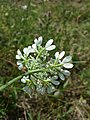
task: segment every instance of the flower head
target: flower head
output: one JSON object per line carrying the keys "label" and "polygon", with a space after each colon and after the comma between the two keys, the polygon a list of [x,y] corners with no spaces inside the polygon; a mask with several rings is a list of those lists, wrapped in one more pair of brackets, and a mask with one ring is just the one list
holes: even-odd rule
{"label": "flower head", "polygon": [[25,72],[28,72],[26,73],[25,73],[21,80],[22,83],[26,83],[27,86],[23,89],[24,91],[30,94],[31,93],[33,89],[42,94],[47,93],[49,94],[55,92],[57,90],[56,87],[56,86],[60,85],[61,82],[60,79],[62,80],[66,80],[64,79],[71,74],[70,73],[67,69],[66,71],[65,68],[69,69],[73,67],[73,64],[71,63],[70,62],[72,58],[73,57],[69,56],[64,57],[65,55],[65,51],[60,52],[62,53],[56,52],[55,54],[55,58],[50,58],[49,55],[48,51],[50,51],[56,48],[55,44],[54,46],[53,43],[53,39],[51,39],[44,45],[46,46],[42,46],[42,40],[43,40],[41,36],[39,38],[34,40],[34,44],[30,45],[32,46],[25,47],[23,50],[23,54],[18,48],[16,58],[18,61],[17,60],[18,69],[21,70],[23,69],[21,68],[25,68]]}

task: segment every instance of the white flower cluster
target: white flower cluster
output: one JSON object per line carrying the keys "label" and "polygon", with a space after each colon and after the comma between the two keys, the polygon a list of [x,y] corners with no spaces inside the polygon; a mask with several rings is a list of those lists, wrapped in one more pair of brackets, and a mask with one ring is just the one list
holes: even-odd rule
{"label": "white flower cluster", "polygon": [[[69,69],[73,67],[73,64],[72,63],[69,63],[72,60],[72,57],[71,56],[66,56],[65,58],[63,58],[65,54],[65,51],[63,51],[59,54],[59,52],[57,52],[55,54],[55,58],[59,61],[60,64],[62,64],[63,67]],[[59,76],[61,80],[65,80],[65,77],[64,76],[70,76],[70,72],[68,70],[64,70],[61,68],[61,73],[59,73]],[[62,62],[61,59],[62,59]],[[63,58],[63,59],[62,58]]]}
{"label": "white flower cluster", "polygon": [[[29,74],[25,76],[23,76],[22,80],[21,78],[21,82],[25,83],[26,85],[23,90],[29,93],[35,89],[37,91],[42,94],[47,93],[51,93],[55,91],[56,90],[55,86],[59,85],[62,79],[64,81],[66,76],[70,76],[70,72],[66,69],[69,69],[73,67],[73,64],[69,62],[73,59],[71,58],[73,57],[69,56],[64,57],[65,53],[65,51],[60,52],[62,53],[57,52],[55,53],[55,57],[50,59],[49,55],[49,51],[53,50],[57,47],[54,45],[53,44],[53,39],[51,39],[46,43],[44,47],[42,45],[43,38],[40,36],[39,38],[34,40],[34,44],[30,45],[32,46],[25,47],[23,50],[23,54],[18,48],[16,58],[18,61],[17,60],[18,69],[21,70],[22,70],[24,66],[26,68],[26,72],[28,72],[32,71],[32,74]],[[35,71],[36,69],[36,73]]]}
{"label": "white flower cluster", "polygon": [[[28,57],[30,55],[30,53],[35,53],[35,52],[38,52],[38,46],[41,46],[42,45],[42,37],[39,37],[39,38],[34,40],[34,44],[31,46],[26,47],[23,49],[24,57],[19,49],[17,51],[16,59],[20,61],[17,61],[18,69],[21,70],[23,68],[23,61],[22,60],[25,60],[27,56]],[[46,43],[45,47],[46,51],[50,51],[54,49],[57,47],[55,45],[52,45],[53,42],[53,39],[51,39]],[[23,59],[21,60],[21,59]],[[21,61],[20,60],[21,60]]]}

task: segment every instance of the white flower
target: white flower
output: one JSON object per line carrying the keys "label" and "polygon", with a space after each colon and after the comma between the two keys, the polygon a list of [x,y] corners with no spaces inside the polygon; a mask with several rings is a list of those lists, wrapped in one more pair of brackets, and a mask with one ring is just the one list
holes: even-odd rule
{"label": "white flower", "polygon": [[28,46],[28,50],[30,53],[34,53],[36,51],[30,46]]}
{"label": "white flower", "polygon": [[65,54],[65,51],[62,51],[59,55],[59,52],[56,52],[55,54],[55,58],[58,59],[62,59]]}
{"label": "white flower", "polygon": [[37,48],[36,44],[33,44],[32,47],[34,50],[37,50]]}
{"label": "white flower", "polygon": [[42,42],[42,40],[43,40],[41,36],[39,38],[34,40],[34,45],[33,43],[32,47],[36,52],[37,50],[37,46],[41,46]]}
{"label": "white flower", "polygon": [[22,61],[17,61],[18,68],[20,71],[23,67]]}
{"label": "white flower", "polygon": [[42,44],[42,36],[38,37],[40,38],[34,40],[35,45],[38,46]]}
{"label": "white flower", "polygon": [[71,61],[72,57],[71,56],[67,56],[62,60],[61,64],[63,64],[63,67],[68,68],[68,69],[73,67],[73,64],[72,63],[68,63]]}
{"label": "white flower", "polygon": [[17,52],[16,59],[21,59],[22,58],[22,54],[20,50],[18,48]]}
{"label": "white flower", "polygon": [[23,8],[21,9],[26,10],[28,6],[26,5],[25,5],[21,7]]}
{"label": "white flower", "polygon": [[28,56],[29,54],[28,48],[24,48],[23,50],[24,54]]}
{"label": "white flower", "polygon": [[46,43],[45,47],[47,51],[49,51],[55,49],[57,47],[54,45],[52,45],[53,41],[53,39],[51,39]]}
{"label": "white flower", "polygon": [[19,71],[20,70],[23,68],[23,64],[20,64],[18,67]]}
{"label": "white flower", "polygon": [[30,53],[34,53],[35,52],[33,48],[30,46],[26,47],[23,49],[24,54],[28,56]]}
{"label": "white flower", "polygon": [[29,82],[29,76],[23,76],[23,79],[22,77],[21,82],[26,83],[28,80]]}
{"label": "white flower", "polygon": [[59,52],[56,52],[55,54],[55,58],[58,59],[59,57]]}
{"label": "white flower", "polygon": [[70,56],[66,56],[62,61],[61,63],[61,60],[64,56],[65,55],[65,51],[62,51],[59,55],[59,52],[56,52],[55,54],[55,58],[59,60],[59,62],[64,66],[62,67],[68,68],[68,69],[73,67],[73,64],[72,63],[68,63],[71,61],[72,57]]}

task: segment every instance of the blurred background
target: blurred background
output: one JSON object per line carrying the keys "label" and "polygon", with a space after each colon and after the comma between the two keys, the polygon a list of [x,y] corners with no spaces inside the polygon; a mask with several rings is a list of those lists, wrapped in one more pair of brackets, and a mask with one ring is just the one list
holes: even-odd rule
{"label": "blurred background", "polygon": [[44,43],[50,39],[54,39],[54,44],[58,47],[52,54],[58,50],[60,52],[65,49],[67,55],[72,55],[74,64],[74,68],[71,71],[71,75],[63,84],[59,89],[59,94],[50,95],[40,95],[34,92],[33,95],[28,95],[22,91],[23,84],[19,80],[1,92],[0,93],[0,120],[90,120],[90,0],[0,0],[0,86],[6,83],[15,77],[23,73],[23,72],[18,70],[17,68],[15,56],[18,48],[22,51],[24,47],[32,44],[33,40],[37,37],[42,36]]}

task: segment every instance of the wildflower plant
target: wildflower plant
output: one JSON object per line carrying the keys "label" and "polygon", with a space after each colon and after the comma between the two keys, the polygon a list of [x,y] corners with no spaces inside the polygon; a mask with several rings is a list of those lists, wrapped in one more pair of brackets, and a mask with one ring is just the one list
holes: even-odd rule
{"label": "wildflower plant", "polygon": [[66,78],[68,76],[70,76],[70,72],[66,69],[71,69],[73,66],[72,62],[71,64],[70,62],[72,58],[73,57],[69,56],[64,57],[65,55],[65,51],[60,52],[62,53],[56,52],[52,59],[50,56],[50,51],[54,50],[56,47],[57,46],[53,45],[53,39],[51,39],[47,42],[45,46],[42,45],[43,38],[42,37],[38,37],[40,38],[34,40],[34,44],[30,45],[32,46],[25,47],[23,50],[23,54],[18,48],[16,57],[17,61],[18,69],[21,70],[24,68],[25,68],[25,72],[26,74],[21,78],[21,82],[25,84],[25,88],[24,86],[23,90],[30,94],[31,92],[36,90],[38,92],[41,94],[49,93],[48,94],[55,92],[53,91],[56,91],[56,86],[60,85],[60,82]]}

